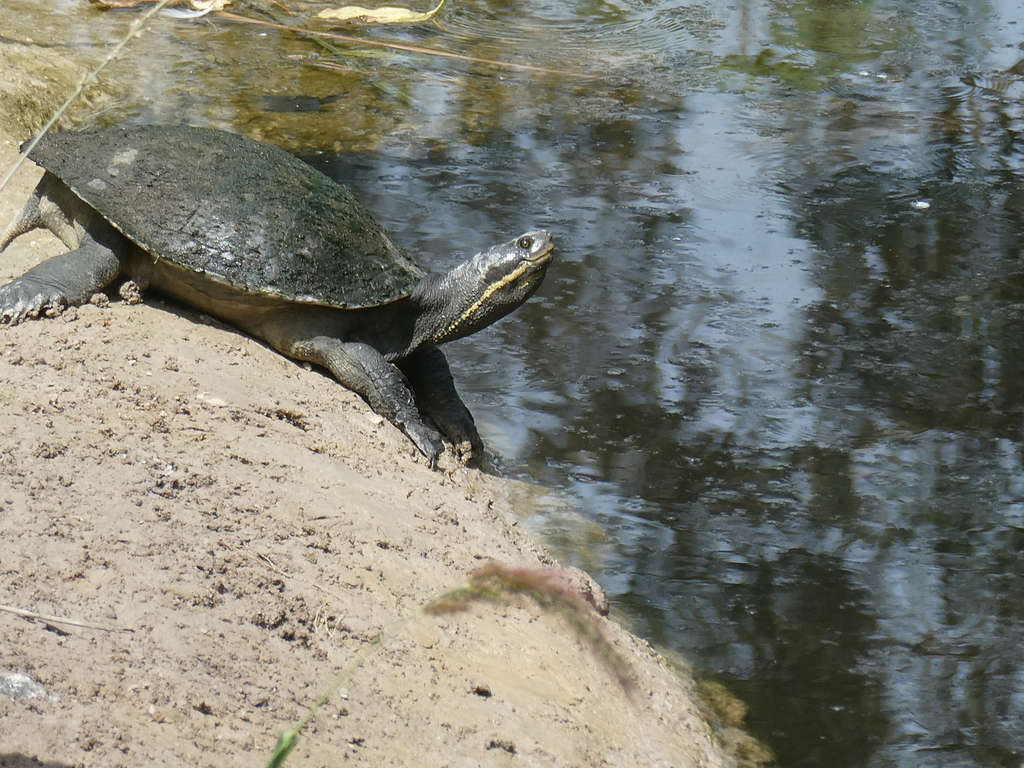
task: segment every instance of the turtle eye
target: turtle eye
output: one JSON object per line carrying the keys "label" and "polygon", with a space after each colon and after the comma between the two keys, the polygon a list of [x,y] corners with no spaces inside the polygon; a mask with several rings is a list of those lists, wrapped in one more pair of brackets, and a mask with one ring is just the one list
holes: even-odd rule
{"label": "turtle eye", "polygon": [[524,236],[519,239],[517,243],[518,247],[524,250],[530,250],[533,244],[533,238],[528,236]]}

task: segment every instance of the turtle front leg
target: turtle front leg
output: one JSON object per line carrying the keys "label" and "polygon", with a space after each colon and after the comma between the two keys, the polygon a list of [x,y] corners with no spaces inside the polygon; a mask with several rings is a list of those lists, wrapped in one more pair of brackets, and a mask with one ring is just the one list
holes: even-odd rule
{"label": "turtle front leg", "polygon": [[48,308],[83,304],[113,281],[121,273],[121,262],[113,249],[87,237],[78,249],[46,260],[6,285],[0,286],[0,324],[16,324],[27,318],[37,317]]}
{"label": "turtle front leg", "polygon": [[417,351],[400,361],[398,366],[406,376],[415,394],[419,409],[431,418],[452,443],[457,457],[464,464],[469,464],[474,458],[478,460],[483,457],[484,446],[476,427],[473,416],[457,392],[445,355],[438,347],[429,347]]}
{"label": "turtle front leg", "polygon": [[333,337],[315,337],[292,344],[286,352],[290,356],[318,364],[328,369],[340,383],[364,397],[373,410],[388,420],[407,435],[428,460],[432,468],[436,467],[438,457],[444,448],[440,434],[422,420],[413,395],[401,371],[372,347],[363,343],[345,342]]}

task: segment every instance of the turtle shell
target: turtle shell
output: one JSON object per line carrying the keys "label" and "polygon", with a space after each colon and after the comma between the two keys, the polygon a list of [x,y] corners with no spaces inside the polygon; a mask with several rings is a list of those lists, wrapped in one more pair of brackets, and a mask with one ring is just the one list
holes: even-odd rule
{"label": "turtle shell", "polygon": [[61,133],[47,136],[30,154],[33,160],[56,176],[123,234],[154,256],[216,281],[253,294],[348,308],[375,306],[405,296],[424,273],[389,237],[366,208],[345,188],[283,150],[227,132],[181,126],[150,126]]}

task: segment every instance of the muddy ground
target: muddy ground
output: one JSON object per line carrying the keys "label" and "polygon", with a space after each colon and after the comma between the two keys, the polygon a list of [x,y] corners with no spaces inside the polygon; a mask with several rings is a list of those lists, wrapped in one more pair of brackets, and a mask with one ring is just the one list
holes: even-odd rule
{"label": "muddy ground", "polygon": [[[150,297],[141,305],[86,306],[58,317],[0,329],[0,606],[87,623],[86,627],[0,611],[0,687],[33,680],[36,695],[0,695],[0,766],[264,765],[278,736],[300,717],[345,665],[395,623],[491,560],[526,569],[554,567],[552,559],[516,525],[513,485],[475,470],[432,472],[402,435],[336,383],[195,312]],[[420,617],[357,669],[308,726],[288,766],[715,766],[731,764],[692,698],[693,682],[673,671],[647,645],[607,619],[600,619],[609,642],[628,660],[637,689],[631,698],[559,617],[528,606],[476,606],[466,613]],[[33,232],[0,256],[0,284],[63,248],[51,236]],[[28,169],[0,197],[0,222],[7,222],[32,188],[39,171]],[[16,156],[11,132],[0,136],[0,168]]]}

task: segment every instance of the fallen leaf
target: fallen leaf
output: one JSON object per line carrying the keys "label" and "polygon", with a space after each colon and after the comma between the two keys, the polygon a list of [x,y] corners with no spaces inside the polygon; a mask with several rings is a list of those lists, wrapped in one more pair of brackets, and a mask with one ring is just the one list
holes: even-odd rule
{"label": "fallen leaf", "polygon": [[317,18],[346,21],[356,21],[364,23],[392,24],[397,23],[414,23],[426,21],[433,17],[442,6],[446,0],[441,0],[433,10],[424,13],[420,13],[404,8],[389,6],[372,9],[356,6],[347,6],[335,9],[326,9],[317,14]]}
{"label": "fallen leaf", "polygon": [[171,7],[167,7],[162,10],[161,14],[168,17],[186,19],[199,18],[211,12],[222,10],[232,0],[188,0],[188,4],[189,8]]}

